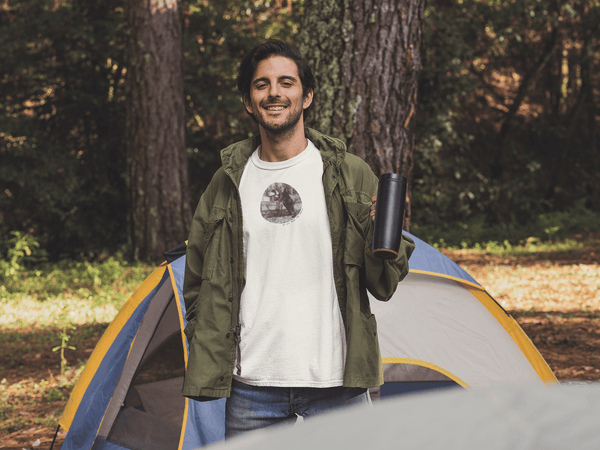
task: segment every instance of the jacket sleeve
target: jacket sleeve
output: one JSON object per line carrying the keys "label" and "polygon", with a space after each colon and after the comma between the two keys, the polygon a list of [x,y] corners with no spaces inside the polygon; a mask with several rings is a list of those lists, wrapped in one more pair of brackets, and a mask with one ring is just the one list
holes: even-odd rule
{"label": "jacket sleeve", "polygon": [[[390,299],[397,287],[399,282],[405,278],[409,270],[409,259],[415,247],[413,240],[406,235],[402,235],[398,257],[394,260],[385,260],[380,258],[372,253],[369,240],[365,249],[365,275],[368,289],[375,298],[386,301]],[[372,229],[369,234],[372,239]]]}
{"label": "jacket sleeve", "polygon": [[[372,253],[373,221],[369,218],[364,251],[364,258],[365,276],[367,288],[376,299],[385,301],[389,300],[394,293],[398,285],[406,276],[409,270],[409,259],[415,247],[414,241],[403,233],[397,258],[394,260],[385,260],[377,256]],[[374,196],[377,192],[378,179],[373,175],[374,180],[371,184],[370,189]]]}

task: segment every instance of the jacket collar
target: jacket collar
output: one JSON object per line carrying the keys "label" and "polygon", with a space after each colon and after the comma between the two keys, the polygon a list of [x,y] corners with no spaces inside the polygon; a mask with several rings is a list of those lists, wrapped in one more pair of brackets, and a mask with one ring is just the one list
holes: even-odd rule
{"label": "jacket collar", "polygon": [[[222,164],[225,171],[238,186],[244,168],[247,161],[260,143],[260,135],[256,135],[245,140],[232,144],[221,151]],[[312,141],[316,147],[320,150],[323,161],[334,165],[339,168],[344,159],[346,151],[346,145],[339,139],[325,135],[311,128],[305,128],[305,136]]]}

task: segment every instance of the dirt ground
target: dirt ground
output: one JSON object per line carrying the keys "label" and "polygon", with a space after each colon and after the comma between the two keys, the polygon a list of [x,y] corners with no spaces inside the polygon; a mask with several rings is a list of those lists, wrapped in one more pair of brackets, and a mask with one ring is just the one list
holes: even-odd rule
{"label": "dirt ground", "polygon": [[[536,346],[559,380],[600,380],[600,245],[592,245],[584,251],[573,253],[536,254],[532,256],[504,258],[490,256],[484,251],[444,251],[445,254],[465,268],[517,321]],[[56,430],[57,423],[69,393],[68,381],[75,376],[72,370],[60,377],[60,361],[57,353],[51,351],[53,339],[44,339],[40,334],[47,333],[54,336],[60,330],[14,330],[10,330],[20,345],[35,340],[34,351],[17,351],[18,346],[3,349],[0,354],[1,377],[0,394],[10,407],[9,417],[2,417],[2,423],[7,419],[14,427],[0,427],[0,449],[49,449]],[[79,328],[76,333],[79,337],[75,351],[69,354],[69,360],[74,367],[76,361],[86,361],[107,325],[97,324]],[[66,433],[60,429],[54,448],[59,449]]]}
{"label": "dirt ground", "polygon": [[498,303],[512,315],[533,342],[559,380],[600,380],[600,238],[596,236],[580,251],[537,253],[526,256],[506,258],[490,256],[483,251],[463,250],[442,252],[467,270],[492,296]]}

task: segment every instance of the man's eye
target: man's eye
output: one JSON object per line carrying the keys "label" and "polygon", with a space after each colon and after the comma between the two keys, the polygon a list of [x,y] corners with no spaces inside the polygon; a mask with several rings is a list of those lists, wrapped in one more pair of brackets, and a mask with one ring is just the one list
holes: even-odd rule
{"label": "man's eye", "polygon": [[257,85],[256,84],[256,89],[264,89],[267,85],[268,84],[262,83]]}

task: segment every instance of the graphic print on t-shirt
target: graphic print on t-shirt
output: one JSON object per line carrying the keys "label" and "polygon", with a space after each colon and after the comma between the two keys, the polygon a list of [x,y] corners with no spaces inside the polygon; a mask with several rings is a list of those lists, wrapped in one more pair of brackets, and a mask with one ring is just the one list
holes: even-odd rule
{"label": "graphic print on t-shirt", "polygon": [[272,223],[281,224],[285,224],[293,221],[302,213],[302,201],[297,191],[288,184],[278,182],[270,185],[263,194],[261,205],[261,214],[264,219]]}

